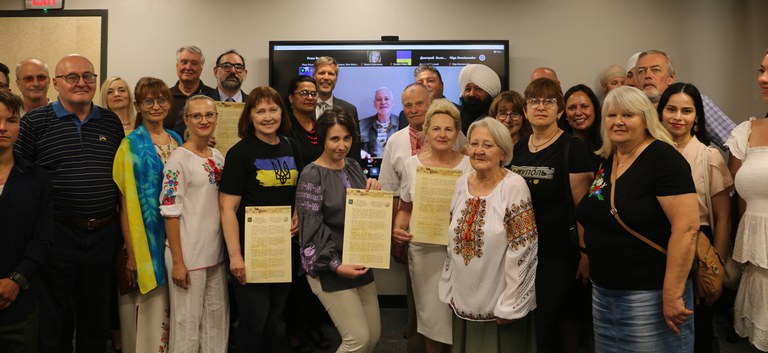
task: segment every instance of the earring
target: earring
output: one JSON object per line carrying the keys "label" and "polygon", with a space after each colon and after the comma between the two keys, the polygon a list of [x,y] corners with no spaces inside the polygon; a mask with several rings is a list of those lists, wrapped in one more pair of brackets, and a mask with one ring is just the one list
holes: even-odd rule
{"label": "earring", "polygon": [[693,126],[693,130],[694,132],[698,132],[698,123],[696,122],[694,122]]}

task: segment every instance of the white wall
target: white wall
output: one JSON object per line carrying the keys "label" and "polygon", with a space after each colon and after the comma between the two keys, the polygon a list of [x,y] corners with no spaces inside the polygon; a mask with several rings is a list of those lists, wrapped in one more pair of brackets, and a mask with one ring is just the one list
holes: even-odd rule
{"label": "white wall", "polygon": [[[510,39],[510,88],[522,91],[528,81],[530,71],[537,66],[551,66],[557,70],[565,89],[577,83],[585,83],[596,89],[596,74],[610,64],[624,65],[631,54],[644,49],[657,48],[668,51],[675,60],[679,81],[693,82],[737,122],[751,115],[763,115],[767,109],[759,99],[755,78],[758,62],[768,43],[762,17],[768,12],[768,2],[761,0],[488,0],[462,1],[451,0],[385,1],[359,0],[327,0],[321,3],[299,0],[66,0],[66,9],[109,9],[109,35],[108,74],[123,76],[133,83],[141,76],[152,75],[175,83],[174,52],[180,45],[195,44],[202,48],[208,59],[203,80],[213,86],[212,62],[219,53],[234,47],[245,55],[249,72],[245,85],[246,90],[268,83],[268,40],[376,40],[382,35],[399,35],[401,39]],[[22,10],[23,0],[0,2],[0,10]]]}
{"label": "white wall", "polygon": [[[195,44],[201,47],[208,59],[202,80],[213,86],[212,63],[219,53],[234,47],[245,55],[250,74],[244,86],[247,90],[268,83],[268,40],[374,40],[383,35],[399,35],[402,40],[510,39],[510,87],[521,92],[529,80],[530,71],[537,66],[551,66],[557,70],[564,89],[581,82],[596,88],[596,75],[610,64],[625,65],[628,57],[636,51],[654,48],[666,50],[675,58],[678,80],[694,83],[738,123],[752,115],[763,116],[768,109],[759,98],[756,81],[758,63],[768,46],[764,18],[768,11],[768,0],[511,0],[384,0],[326,0],[322,2],[299,0],[65,0],[66,9],[109,9],[108,74],[121,76],[133,83],[143,75],[156,76],[170,83],[175,82],[175,50],[182,45]],[[402,281],[391,278],[381,283],[388,273],[377,274],[381,294],[402,293]],[[23,0],[0,1],[0,10],[19,10],[23,8]]]}

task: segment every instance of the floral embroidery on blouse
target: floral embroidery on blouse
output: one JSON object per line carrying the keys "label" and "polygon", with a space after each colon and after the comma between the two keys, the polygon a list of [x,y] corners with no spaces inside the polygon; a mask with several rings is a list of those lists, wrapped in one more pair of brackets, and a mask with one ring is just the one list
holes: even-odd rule
{"label": "floral embroidery on blouse", "polygon": [[206,163],[203,163],[203,167],[208,174],[210,184],[213,185],[219,186],[221,178],[221,171],[222,167],[221,163],[215,163],[213,159],[209,158]]}
{"label": "floral embroidery on blouse", "polygon": [[170,169],[165,171],[165,180],[164,182],[165,186],[164,188],[165,192],[162,199],[161,204],[165,206],[171,205],[175,205],[179,186],[178,177],[180,173],[178,170],[175,171]]}
{"label": "floral embroidery on blouse", "polygon": [[504,223],[504,227],[506,231],[508,244],[513,250],[517,251],[520,247],[524,247],[530,241],[536,239],[537,235],[537,231],[534,214],[531,201],[529,199],[522,201],[520,205],[514,204],[509,208],[505,210]]}
{"label": "floral embroidery on blouse", "polygon": [[316,250],[314,245],[310,245],[310,246],[303,249],[300,251],[301,264],[304,270],[308,273],[312,275],[317,275],[314,271],[314,266],[316,258]]}
{"label": "floral embroidery on blouse", "polygon": [[603,191],[606,185],[607,185],[604,180],[605,173],[603,167],[601,166],[597,173],[597,177],[596,178],[590,187],[588,197],[596,196],[599,201],[604,201]]}
{"label": "floral embroidery on blouse", "polygon": [[456,244],[453,249],[456,254],[460,254],[463,258],[466,266],[475,257],[481,258],[483,254],[484,239],[483,241],[487,200],[476,197],[477,198],[468,199],[465,204],[465,208],[461,210],[461,215],[454,230],[455,234],[454,241]]}

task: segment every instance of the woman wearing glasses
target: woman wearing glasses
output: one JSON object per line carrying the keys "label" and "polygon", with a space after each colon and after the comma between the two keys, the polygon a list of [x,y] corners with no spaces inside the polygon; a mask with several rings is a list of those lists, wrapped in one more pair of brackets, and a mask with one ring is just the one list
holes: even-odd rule
{"label": "woman wearing glasses", "polygon": [[163,127],[163,123],[169,112],[171,96],[169,89],[162,80],[151,77],[142,77],[137,84],[135,91],[135,107],[138,112],[136,128],[123,140],[115,157],[112,177],[122,193],[120,216],[127,257],[126,276],[129,284],[140,290],[121,295],[118,299],[124,352],[165,352],[168,347],[168,317],[169,313],[168,290],[166,285],[165,254],[166,232],[159,209],[164,165],[172,153],[181,143],[181,138],[174,132]]}
{"label": "woman wearing glasses", "polygon": [[488,117],[469,125],[467,151],[473,171],[458,178],[451,206],[452,219],[448,231],[448,254],[438,286],[440,300],[453,308],[452,334],[453,352],[479,352],[490,353],[513,352],[536,352],[534,319],[530,314],[536,306],[534,280],[536,274],[537,229],[530,194],[524,179],[504,168],[512,159],[513,145],[506,127],[495,119]]}
{"label": "woman wearing glasses", "polygon": [[207,146],[215,128],[218,114],[212,98],[198,94],[190,98],[185,105],[184,118],[189,134],[188,140],[173,152],[165,167],[162,191],[160,197],[160,213],[164,217],[167,236],[165,260],[167,270],[174,285],[169,285],[170,310],[170,331],[169,344],[170,352],[187,352],[214,353],[226,351],[229,325],[229,316],[226,275],[223,252],[223,240],[218,203],[218,188],[225,159],[219,151]]}
{"label": "woman wearing glasses", "polygon": [[586,192],[593,175],[590,152],[581,140],[573,138],[558,127],[557,122],[566,107],[559,84],[544,78],[532,81],[525,90],[525,115],[532,128],[532,135],[520,141],[515,147],[511,170],[525,178],[530,190],[539,235],[538,262],[536,281],[536,326],[539,352],[567,352],[579,349],[578,339],[586,333],[579,333],[579,327],[588,327],[590,308],[588,281],[588,261],[585,253],[578,251],[584,247],[575,223],[573,213],[574,206]]}
{"label": "woman wearing glasses", "polygon": [[[228,254],[230,275],[238,308],[239,320],[236,341],[238,353],[255,350],[269,352],[273,351],[275,330],[289,291],[290,283],[246,283],[244,256],[245,234],[245,208],[251,206],[293,206],[296,194],[296,186],[303,163],[296,151],[295,144],[284,136],[290,132],[290,122],[287,111],[279,94],[270,87],[258,87],[251,91],[246,100],[245,106],[238,123],[238,134],[242,139],[228,151],[220,185],[219,201],[224,237]],[[291,235],[295,235],[297,231],[297,218],[292,219]]]}
{"label": "woman wearing glasses", "polygon": [[523,110],[525,105],[523,97],[518,93],[514,91],[504,91],[497,96],[492,102],[489,111],[489,116],[494,117],[504,125],[509,131],[511,137],[514,144],[516,144],[522,139],[528,137],[531,133],[531,127],[528,121],[524,118],[524,114]]}

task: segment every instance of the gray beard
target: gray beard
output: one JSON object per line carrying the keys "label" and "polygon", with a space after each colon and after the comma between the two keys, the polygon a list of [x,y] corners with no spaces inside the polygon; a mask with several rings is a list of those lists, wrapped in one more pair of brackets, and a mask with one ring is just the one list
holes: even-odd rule
{"label": "gray beard", "polygon": [[226,90],[235,91],[235,90],[239,90],[241,88],[242,82],[238,80],[232,81],[234,80],[225,80],[220,83],[222,87]]}

